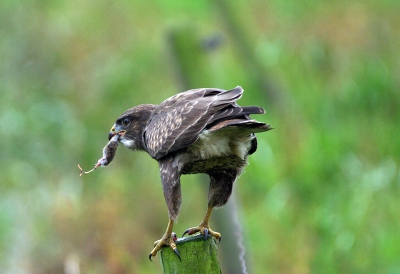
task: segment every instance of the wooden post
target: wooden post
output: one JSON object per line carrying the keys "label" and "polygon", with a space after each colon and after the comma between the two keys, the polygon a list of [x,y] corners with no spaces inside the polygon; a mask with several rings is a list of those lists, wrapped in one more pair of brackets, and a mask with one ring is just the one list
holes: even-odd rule
{"label": "wooden post", "polygon": [[212,236],[205,240],[203,235],[192,236],[183,238],[179,238],[176,242],[181,258],[181,262],[177,255],[173,252],[171,248],[167,246],[162,248],[159,253],[159,257],[164,274],[181,274],[179,273],[190,274],[197,273],[218,274],[222,274],[219,264],[216,244]]}

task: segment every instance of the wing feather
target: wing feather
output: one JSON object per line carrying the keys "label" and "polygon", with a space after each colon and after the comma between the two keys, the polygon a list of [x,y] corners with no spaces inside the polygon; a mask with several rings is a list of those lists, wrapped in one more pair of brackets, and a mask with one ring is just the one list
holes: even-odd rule
{"label": "wing feather", "polygon": [[224,108],[233,108],[237,106],[236,101],[241,97],[243,90],[240,86],[231,90],[211,89],[200,89],[190,90],[176,95],[162,102],[154,111],[146,127],[144,134],[144,140],[149,154],[155,159],[159,159],[168,154],[186,147],[198,139],[199,135],[206,127],[217,113]]}

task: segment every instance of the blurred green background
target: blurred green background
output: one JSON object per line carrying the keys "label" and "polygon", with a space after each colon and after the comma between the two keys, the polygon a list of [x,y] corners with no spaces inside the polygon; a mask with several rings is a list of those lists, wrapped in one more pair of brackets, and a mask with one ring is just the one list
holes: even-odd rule
{"label": "blurred green background", "polygon": [[[232,227],[244,238],[246,265],[248,273],[400,273],[400,2],[392,0],[340,1],[285,1],[239,0],[197,1],[118,1],[70,0],[51,1],[3,0],[0,5],[0,273],[161,273],[159,260],[150,264],[147,257],[154,243],[164,232],[168,217],[160,183],[157,163],[144,153],[133,153],[120,146],[112,165],[80,178],[77,163],[89,170],[100,157],[113,121],[127,108],[143,103],[159,103],[168,97],[190,88],[207,87],[232,88],[240,84],[245,90],[240,105],[260,105],[268,112],[253,118],[272,124],[275,130],[258,135],[259,149],[250,159],[250,164],[235,185],[235,197],[227,208],[218,210],[210,226],[218,230],[218,218],[230,218],[233,207],[243,227]],[[179,235],[187,228],[198,224],[205,211],[207,178],[200,175],[182,177],[183,204],[179,220],[174,229]],[[219,252],[225,273],[232,273],[226,260],[238,261],[238,255],[225,256],[224,247],[240,240],[236,237],[223,237]]]}

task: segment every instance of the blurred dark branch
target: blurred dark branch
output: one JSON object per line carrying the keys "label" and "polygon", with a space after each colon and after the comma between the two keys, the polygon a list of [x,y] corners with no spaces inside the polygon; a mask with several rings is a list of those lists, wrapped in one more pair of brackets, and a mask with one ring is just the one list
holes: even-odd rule
{"label": "blurred dark branch", "polygon": [[170,31],[167,38],[169,51],[171,56],[175,72],[178,79],[178,83],[180,86],[180,91],[188,90],[192,88],[209,87],[212,76],[211,71],[208,67],[207,60],[205,56],[207,53],[201,43],[199,38],[196,33],[196,29],[192,27],[180,27]]}
{"label": "blurred dark branch", "polygon": [[[254,86],[246,87],[246,89],[259,90],[264,97],[268,105],[267,112],[273,112],[282,117],[285,125],[292,125],[289,127],[281,127],[281,129],[287,132],[282,134],[285,136],[293,136],[292,132],[300,132],[304,126],[305,119],[302,112],[298,108],[297,103],[286,89],[282,88],[280,84],[271,78],[271,74],[261,61],[257,57],[254,51],[256,40],[244,27],[249,27],[249,23],[245,21],[242,11],[238,6],[247,4],[244,2],[238,3],[227,0],[215,0],[217,9],[219,10],[219,18],[224,21],[225,28],[234,41],[234,46],[243,66],[246,75],[251,81]],[[290,138],[288,141],[294,144],[298,142]]]}
{"label": "blurred dark branch", "polygon": [[254,50],[254,46],[253,39],[247,35],[245,30],[241,21],[243,17],[240,13],[242,11],[237,7],[237,3],[226,0],[215,0],[216,6],[219,11],[220,18],[224,21],[225,27],[230,35],[234,40],[234,47],[244,67],[242,71],[246,71],[246,74],[258,88],[264,91],[263,94],[265,95],[270,107],[277,106],[283,106],[287,100],[287,95],[277,82],[271,79],[266,69],[256,57]]}

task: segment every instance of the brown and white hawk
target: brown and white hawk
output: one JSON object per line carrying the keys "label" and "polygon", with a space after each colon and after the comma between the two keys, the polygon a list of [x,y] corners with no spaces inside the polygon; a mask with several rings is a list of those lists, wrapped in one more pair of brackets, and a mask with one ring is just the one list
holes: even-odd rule
{"label": "brown and white hawk", "polygon": [[170,218],[166,231],[162,238],[155,243],[155,247],[150,253],[149,258],[156,255],[163,245],[169,245],[179,257],[178,251],[171,235],[174,222],[178,216],[182,199],[181,195],[180,176],[184,174],[207,173],[210,178],[210,184],[208,196],[208,208],[205,216],[198,226],[185,230],[189,235],[199,232],[206,236],[211,235],[217,239],[221,238],[220,233],[212,231],[209,226],[209,219],[213,208],[225,205],[231,195],[233,184],[246,165],[248,156],[257,150],[257,142],[255,133],[267,131],[271,129],[270,125],[251,119],[248,115],[255,114],[265,114],[264,108],[254,106],[242,107],[235,102],[243,95],[243,89],[239,86],[231,90],[225,90],[213,88],[205,88],[189,90],[171,97],[158,105],[144,104],[128,109],[117,119],[109,134],[109,139],[117,140],[130,149],[145,151],[158,162],[160,171],[164,195]]}

